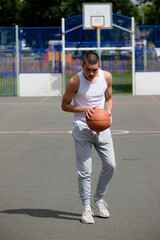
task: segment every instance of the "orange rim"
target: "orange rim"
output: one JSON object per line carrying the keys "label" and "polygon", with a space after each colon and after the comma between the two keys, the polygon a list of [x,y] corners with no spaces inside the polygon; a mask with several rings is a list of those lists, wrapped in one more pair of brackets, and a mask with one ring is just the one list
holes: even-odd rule
{"label": "orange rim", "polygon": [[96,29],[104,28],[103,27],[103,25],[95,25],[97,26],[93,25],[92,27]]}

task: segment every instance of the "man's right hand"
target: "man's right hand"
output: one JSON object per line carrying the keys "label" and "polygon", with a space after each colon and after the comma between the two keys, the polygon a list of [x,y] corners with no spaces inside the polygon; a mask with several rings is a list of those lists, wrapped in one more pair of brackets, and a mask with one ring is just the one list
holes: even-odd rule
{"label": "man's right hand", "polygon": [[85,114],[88,119],[91,118],[94,112],[94,109],[97,107],[85,107],[86,109],[85,110]]}

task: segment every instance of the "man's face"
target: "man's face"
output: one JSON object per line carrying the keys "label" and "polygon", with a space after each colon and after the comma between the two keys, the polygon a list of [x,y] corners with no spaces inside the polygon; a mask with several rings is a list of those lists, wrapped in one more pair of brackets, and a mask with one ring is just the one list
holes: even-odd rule
{"label": "man's face", "polygon": [[83,64],[82,63],[83,73],[84,75],[87,80],[92,81],[97,77],[98,71],[100,67],[100,64],[99,63],[92,65],[90,65],[87,63]]}

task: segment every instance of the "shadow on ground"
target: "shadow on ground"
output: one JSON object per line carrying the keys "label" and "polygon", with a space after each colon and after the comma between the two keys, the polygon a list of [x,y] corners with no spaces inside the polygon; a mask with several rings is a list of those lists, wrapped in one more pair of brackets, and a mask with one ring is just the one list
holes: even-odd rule
{"label": "shadow on ground", "polygon": [[76,213],[66,212],[62,211],[58,211],[47,209],[12,209],[10,210],[6,210],[0,211],[0,213],[13,214],[17,214],[28,215],[32,217],[45,218],[54,218],[59,219],[74,220],[78,220],[78,222],[81,215]]}

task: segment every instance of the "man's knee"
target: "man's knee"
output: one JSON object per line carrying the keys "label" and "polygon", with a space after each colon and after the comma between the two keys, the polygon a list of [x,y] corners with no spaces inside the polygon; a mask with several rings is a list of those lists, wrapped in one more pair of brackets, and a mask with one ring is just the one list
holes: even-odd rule
{"label": "man's knee", "polygon": [[110,164],[110,169],[114,172],[116,168],[116,164],[115,161]]}
{"label": "man's knee", "polygon": [[81,179],[90,179],[91,177],[91,169],[87,171],[78,171],[78,178]]}
{"label": "man's knee", "polygon": [[116,168],[116,164],[114,158],[113,160],[108,162],[107,160],[106,164],[103,166],[107,171],[109,169],[110,172],[114,172]]}

